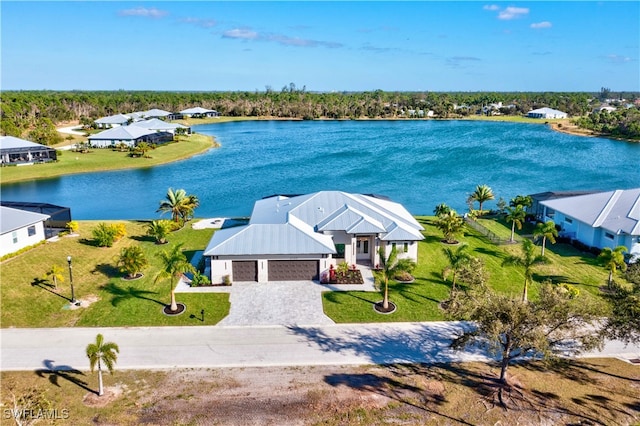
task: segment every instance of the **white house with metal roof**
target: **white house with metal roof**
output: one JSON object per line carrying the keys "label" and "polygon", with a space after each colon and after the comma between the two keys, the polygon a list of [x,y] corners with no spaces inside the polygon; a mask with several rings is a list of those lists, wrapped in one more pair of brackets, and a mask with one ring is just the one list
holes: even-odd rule
{"label": "white house with metal roof", "polygon": [[140,142],[155,143],[162,143],[173,140],[173,134],[167,131],[152,130],[147,128],[132,125],[114,127],[88,137],[89,144],[94,147],[112,147],[118,144],[123,143],[132,148]]}
{"label": "white house with metal roof", "polygon": [[132,123],[130,126],[133,126],[154,131],[159,131],[168,132],[174,134],[176,133],[176,129],[185,129],[185,132],[190,133],[190,128],[186,126],[176,123],[169,123],[164,121],[157,118],[153,118],[151,119],[143,120]]}
{"label": "white house with metal roof", "polygon": [[379,248],[384,246],[387,255],[395,245],[400,258],[406,257],[417,261],[418,242],[424,238],[421,232],[423,228],[402,205],[380,196],[347,193],[339,191],[321,191],[316,193],[293,196],[278,195],[265,198],[256,202],[248,225],[219,230],[213,235],[203,255],[210,258],[212,283],[221,283],[227,275],[231,281],[258,281],[317,280],[326,274],[330,267],[342,262],[372,266],[379,264]]}
{"label": "white house with metal roof", "polygon": [[51,217],[47,215],[8,207],[0,206],[0,257],[15,252],[19,250],[36,244],[45,239],[44,222]]}
{"label": "white house with metal roof", "polygon": [[533,118],[550,119],[562,119],[567,118],[568,114],[564,112],[550,108],[545,107],[533,110],[532,110],[527,113],[527,117]]}
{"label": "white house with metal roof", "polygon": [[217,111],[204,108],[200,107],[194,107],[179,111],[183,116],[188,117],[200,118],[205,117],[216,117],[220,115]]}
{"label": "white house with metal roof", "polygon": [[111,116],[103,117],[93,121],[95,122],[97,128],[106,128],[104,129],[127,125],[131,121],[135,119],[127,115],[121,114],[117,114]]}
{"label": "white house with metal roof", "polygon": [[544,206],[544,221],[552,220],[561,227],[561,235],[577,240],[589,246],[601,248],[607,247],[614,248],[621,245],[627,247],[628,253],[640,259],[640,188],[610,191],[543,201],[539,204]]}
{"label": "white house with metal roof", "polygon": [[12,136],[0,136],[0,164],[32,164],[38,162],[45,162],[57,160],[57,154],[55,149],[50,147]]}

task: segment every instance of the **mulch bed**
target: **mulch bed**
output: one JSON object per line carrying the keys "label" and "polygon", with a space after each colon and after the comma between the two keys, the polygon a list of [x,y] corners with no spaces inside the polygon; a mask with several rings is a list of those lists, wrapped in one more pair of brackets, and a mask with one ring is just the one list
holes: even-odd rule
{"label": "mulch bed", "polygon": [[176,316],[181,314],[185,312],[186,311],[186,307],[187,306],[182,303],[178,302],[177,305],[177,309],[176,311],[172,311],[170,305],[166,305],[163,309],[163,313],[168,316]]}

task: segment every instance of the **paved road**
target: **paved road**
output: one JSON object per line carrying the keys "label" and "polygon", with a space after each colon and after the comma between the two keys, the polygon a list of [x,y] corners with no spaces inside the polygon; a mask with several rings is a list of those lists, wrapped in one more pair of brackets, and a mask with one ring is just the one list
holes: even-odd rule
{"label": "paved road", "polygon": [[[381,364],[398,362],[407,363],[420,362],[433,363],[490,359],[482,350],[455,352],[448,348],[451,336],[463,327],[463,323],[433,322],[429,323],[354,324],[307,327],[292,326],[234,327],[215,326],[211,327],[105,328],[7,329],[0,330],[1,370],[73,369],[88,370],[88,365],[85,350],[87,344],[94,341],[97,333],[102,333],[107,341],[116,342],[120,348],[117,369],[162,369],[182,367],[226,367]],[[629,359],[640,358],[640,346],[625,347],[618,342],[609,342],[603,352],[590,353],[585,356],[604,356]]]}

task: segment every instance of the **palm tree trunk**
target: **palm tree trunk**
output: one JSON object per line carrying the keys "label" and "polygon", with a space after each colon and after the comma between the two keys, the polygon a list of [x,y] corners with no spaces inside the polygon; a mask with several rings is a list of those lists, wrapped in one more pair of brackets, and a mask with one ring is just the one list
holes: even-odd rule
{"label": "palm tree trunk", "polygon": [[612,287],[613,275],[613,270],[610,270],[608,278],[608,285],[610,289]]}
{"label": "palm tree trunk", "polygon": [[177,311],[177,304],[176,302],[174,289],[172,289],[171,292],[171,300],[170,309],[172,312]]}
{"label": "palm tree trunk", "polygon": [[99,387],[99,396],[101,396],[104,394],[103,383],[102,373],[101,366],[101,362],[99,358],[98,361],[98,367]]}
{"label": "palm tree trunk", "polygon": [[522,300],[523,302],[527,302],[528,300],[528,280],[525,279],[523,292],[523,296]]}
{"label": "palm tree trunk", "polygon": [[515,221],[512,222],[511,234],[510,241],[513,242],[514,242],[515,225]]}
{"label": "palm tree trunk", "polygon": [[388,291],[388,280],[389,279],[385,278],[385,287],[383,301],[383,309],[387,310],[389,306]]}
{"label": "palm tree trunk", "polygon": [[452,289],[451,287],[452,293],[455,290],[456,286],[456,272],[454,269],[453,273],[452,282]]}
{"label": "palm tree trunk", "polygon": [[545,253],[546,237],[547,236],[543,236],[542,246],[541,255],[542,256],[544,257]]}

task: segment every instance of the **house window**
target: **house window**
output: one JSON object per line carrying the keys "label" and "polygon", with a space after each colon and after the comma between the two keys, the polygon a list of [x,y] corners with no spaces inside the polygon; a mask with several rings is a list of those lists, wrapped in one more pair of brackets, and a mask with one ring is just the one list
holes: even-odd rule
{"label": "house window", "polygon": [[392,250],[396,249],[396,243],[394,243],[396,242],[392,243]]}
{"label": "house window", "polygon": [[403,245],[403,249],[404,253],[407,253],[409,248],[409,246],[408,242],[404,242]]}
{"label": "house window", "polygon": [[368,240],[364,240],[363,245],[363,252],[364,254],[368,254],[369,252],[369,242]]}
{"label": "house window", "polygon": [[36,227],[34,226],[29,226],[28,229],[28,236],[30,237],[35,235],[36,233]]}
{"label": "house window", "polygon": [[573,220],[569,218],[565,218],[565,220],[564,221],[569,224],[572,224],[573,222]]}
{"label": "house window", "polygon": [[18,242],[18,240],[17,231],[13,231],[15,232],[12,232],[12,236],[13,244],[17,244]]}
{"label": "house window", "polygon": [[612,240],[614,239],[614,235],[612,233],[606,232],[605,233],[605,237]]}

